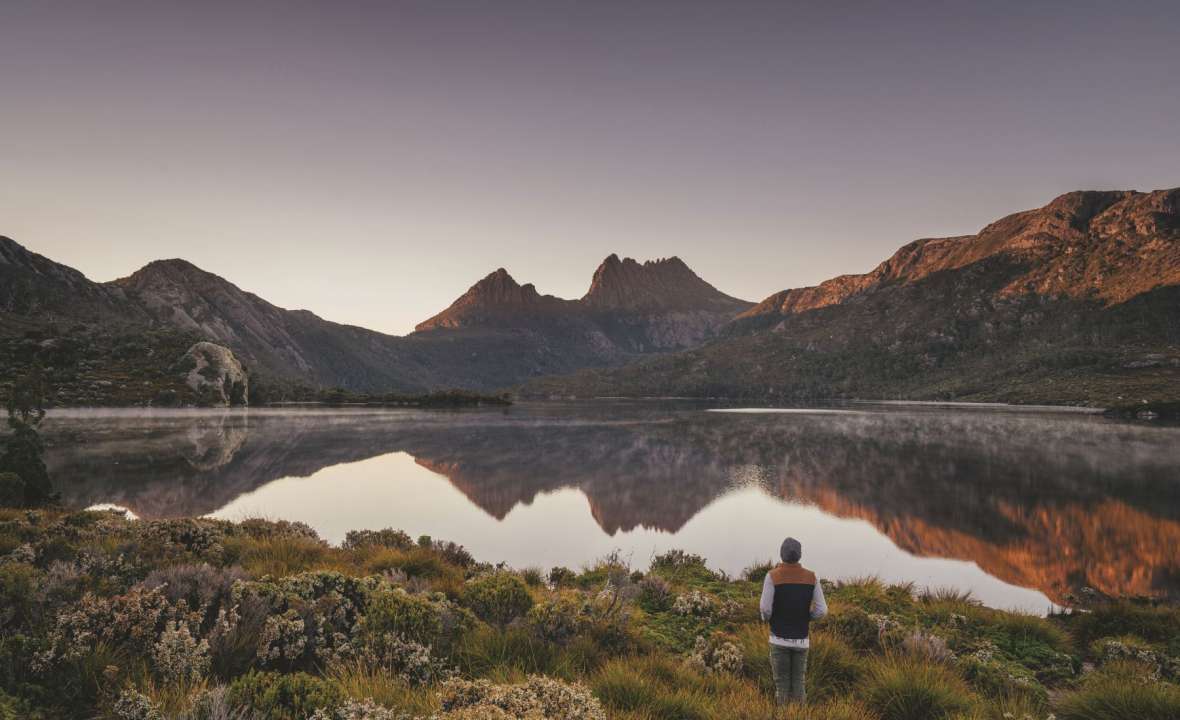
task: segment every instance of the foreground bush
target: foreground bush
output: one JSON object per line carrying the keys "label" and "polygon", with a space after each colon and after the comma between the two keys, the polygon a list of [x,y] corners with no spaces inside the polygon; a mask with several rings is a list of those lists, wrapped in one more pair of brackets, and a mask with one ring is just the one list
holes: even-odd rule
{"label": "foreground bush", "polygon": [[196,519],[133,521],[112,513],[0,509],[0,719],[199,720],[472,720],[476,718],[611,718],[617,720],[764,718],[799,720],[1021,720],[1179,717],[1180,610],[1159,604],[1125,602],[1091,607],[1090,612],[1044,618],[988,609],[959,592],[924,592],[871,579],[826,585],[831,615],[813,625],[806,708],[774,708],[766,628],[756,617],[759,583],[715,573],[699,557],[677,551],[660,555],[646,573],[635,572],[615,553],[579,572],[567,569],[519,574],[478,562],[458,545],[387,529],[353,534],[343,547],[331,547],[301,523]]}
{"label": "foreground bush", "polygon": [[502,627],[525,614],[532,606],[534,601],[525,582],[516,574],[505,572],[496,572],[474,578],[468,581],[461,594],[461,602],[482,620]]}

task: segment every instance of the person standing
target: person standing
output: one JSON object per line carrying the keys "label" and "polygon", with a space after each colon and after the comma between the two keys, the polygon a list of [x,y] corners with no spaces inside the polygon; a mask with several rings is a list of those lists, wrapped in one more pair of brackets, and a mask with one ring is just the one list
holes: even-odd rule
{"label": "person standing", "polygon": [[776,690],[776,702],[781,705],[791,702],[805,703],[805,676],[809,643],[809,621],[824,617],[828,611],[821,584],[815,573],[801,566],[801,542],[789,536],[783,542],[780,549],[781,563],[772,568],[765,577],[760,602],[760,610],[763,621],[770,624],[769,649],[771,667]]}

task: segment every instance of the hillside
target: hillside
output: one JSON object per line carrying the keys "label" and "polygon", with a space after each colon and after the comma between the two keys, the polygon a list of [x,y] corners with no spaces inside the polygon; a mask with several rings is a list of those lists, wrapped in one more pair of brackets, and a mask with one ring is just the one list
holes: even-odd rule
{"label": "hillside", "polygon": [[1111,405],[1180,400],[1180,188],[1146,193],[1125,191],[1068,193],[1039,209],[1013,214],[970,236],[919,240],[907,245],[868,274],[837,277],[818,286],[778,292],[747,311],[722,331],[724,337],[698,349],[611,370],[536,381],[525,388],[527,395],[675,395],[780,398],[853,397],[1030,401]]}
{"label": "hillside", "polygon": [[643,354],[695,347],[752,304],[726,296],[703,281],[677,258],[641,264],[611,255],[598,270],[588,295],[579,301],[539,295],[531,284],[520,286],[503,268],[484,278],[442,313],[420,324],[415,332],[403,338],[325,320],[310,312],[280,308],[228,281],[180,259],[154,261],[126,278],[97,284],[75,270],[31,252],[10,239],[0,238],[0,365],[18,371],[38,360],[50,367],[50,385],[60,389],[56,404],[145,404],[168,391],[186,397],[171,367],[190,344],[203,339],[230,347],[250,372],[257,401],[297,396],[321,387],[371,393],[414,393],[446,389],[491,390],[517,385],[539,376],[569,373],[582,368],[618,366]]}

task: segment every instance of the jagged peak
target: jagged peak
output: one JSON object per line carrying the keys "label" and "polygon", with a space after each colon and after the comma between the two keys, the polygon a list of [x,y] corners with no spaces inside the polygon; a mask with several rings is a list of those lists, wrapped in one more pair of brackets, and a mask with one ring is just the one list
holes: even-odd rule
{"label": "jagged peak", "polygon": [[441,328],[458,328],[490,321],[501,322],[510,317],[522,313],[569,302],[552,296],[539,294],[533,283],[519,284],[506,269],[501,267],[490,273],[473,285],[446,309],[416,326],[419,331]]}
{"label": "jagged peak", "polygon": [[589,289],[581,300],[584,305],[600,309],[626,309],[645,310],[656,309],[711,310],[735,308],[734,312],[750,305],[744,301],[725,295],[699,277],[677,256],[645,260],[642,264],[630,257],[621,258],[612,252],[596,269]]}

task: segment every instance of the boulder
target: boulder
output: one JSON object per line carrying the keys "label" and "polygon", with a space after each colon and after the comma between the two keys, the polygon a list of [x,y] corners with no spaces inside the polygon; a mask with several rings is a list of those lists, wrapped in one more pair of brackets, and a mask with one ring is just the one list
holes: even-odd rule
{"label": "boulder", "polygon": [[248,378],[243,366],[229,348],[214,343],[201,341],[193,345],[177,363],[185,376],[185,383],[196,393],[198,404],[208,406],[247,405]]}

